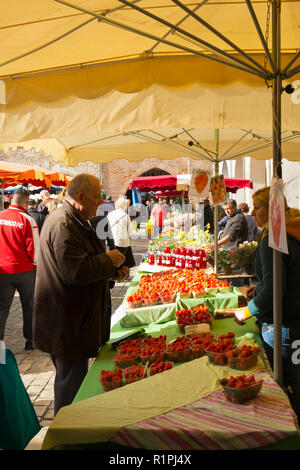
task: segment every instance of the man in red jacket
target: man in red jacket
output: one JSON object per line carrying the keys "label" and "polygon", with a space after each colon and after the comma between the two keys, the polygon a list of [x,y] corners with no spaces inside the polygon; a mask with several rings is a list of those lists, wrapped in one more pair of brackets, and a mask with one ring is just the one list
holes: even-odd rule
{"label": "man in red jacket", "polygon": [[12,203],[8,209],[0,212],[0,257],[1,261],[0,268],[0,340],[4,340],[4,334],[5,326],[16,289],[19,292],[23,314],[23,333],[26,340],[25,350],[33,349],[32,338],[32,325],[33,303],[36,272],[37,256],[39,241],[39,234],[37,225],[35,220],[27,213],[29,197],[29,192],[24,189],[19,189],[13,194]]}

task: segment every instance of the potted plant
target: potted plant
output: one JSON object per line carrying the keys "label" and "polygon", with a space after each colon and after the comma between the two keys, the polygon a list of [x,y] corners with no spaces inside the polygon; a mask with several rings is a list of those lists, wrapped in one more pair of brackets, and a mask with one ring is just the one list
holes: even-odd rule
{"label": "potted plant", "polygon": [[218,253],[218,260],[220,265],[223,269],[225,274],[231,274],[232,272],[232,268],[231,264],[232,264],[231,250],[220,249]]}
{"label": "potted plant", "polygon": [[235,250],[232,250],[231,259],[232,257],[232,262],[238,266],[241,266],[247,274],[251,274],[252,272],[252,266],[253,264],[255,251],[257,246],[257,242],[256,241],[248,242],[250,241],[245,241],[244,243],[239,245]]}
{"label": "potted plant", "polygon": [[[218,263],[219,267],[223,269],[225,273],[226,274],[230,274],[232,271],[232,265],[231,267],[232,261],[231,254],[231,250],[227,250],[221,249],[218,252]],[[207,262],[211,264],[213,267],[214,263],[214,250],[207,250],[206,252],[206,256]]]}

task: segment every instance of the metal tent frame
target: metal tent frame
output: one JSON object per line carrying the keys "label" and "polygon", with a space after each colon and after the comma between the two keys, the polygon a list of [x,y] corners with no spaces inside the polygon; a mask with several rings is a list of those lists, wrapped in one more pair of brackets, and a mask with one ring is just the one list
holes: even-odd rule
{"label": "metal tent frame", "polygon": [[[201,57],[244,72],[253,75],[265,81],[267,86],[272,88],[272,136],[273,158],[273,172],[277,177],[282,178],[281,101],[282,81],[291,78],[300,71],[300,50],[296,51],[290,61],[282,69],[281,62],[281,0],[267,0],[267,32],[264,36],[253,5],[256,2],[249,0],[244,0],[249,12],[249,16],[256,30],[265,55],[264,67],[254,57],[217,30],[214,26],[203,19],[199,14],[203,6],[209,3],[209,0],[203,0],[192,9],[180,0],[169,0],[181,10],[183,15],[180,19],[173,23],[153,13],[147,7],[141,8],[138,4],[141,0],[119,0],[120,6],[107,10],[101,14],[85,9],[63,0],[53,0],[56,2],[65,5],[78,12],[84,13],[90,16],[89,20],[81,23],[74,28],[27,52],[12,58],[1,64],[0,67],[35,53],[57,42],[93,21],[102,22],[144,37],[154,41],[153,46],[144,52],[144,58],[152,58],[154,49],[161,44],[169,45],[174,50],[187,54]],[[273,271],[274,319],[274,378],[278,383],[282,384],[281,336],[282,314],[282,293],[280,288],[282,284],[282,256],[280,252],[273,250],[274,267]],[[125,8],[134,10],[141,15],[141,19],[146,16],[154,22],[162,24],[166,29],[165,33],[160,37],[145,30],[139,29],[111,18],[111,14]],[[215,45],[188,31],[183,25],[185,21],[191,19],[198,22],[201,27],[226,45],[227,50],[223,50]],[[215,164],[215,174],[218,174],[219,154],[219,133],[216,129],[216,144],[215,155],[205,149],[203,155],[211,157]],[[270,23],[272,35],[272,44],[271,49],[268,44]],[[66,66],[65,70],[71,70],[83,66],[77,64],[73,66]],[[31,73],[18,74],[18,78],[37,74]],[[85,66],[93,66],[92,63]]]}

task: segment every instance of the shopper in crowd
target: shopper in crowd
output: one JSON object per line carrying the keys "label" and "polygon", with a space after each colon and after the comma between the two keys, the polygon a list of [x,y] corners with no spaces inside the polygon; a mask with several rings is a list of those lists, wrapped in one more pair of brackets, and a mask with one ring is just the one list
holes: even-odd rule
{"label": "shopper in crowd", "polygon": [[214,218],[213,211],[210,205],[209,199],[208,198],[204,198],[197,206],[196,211],[196,222],[199,227],[203,230],[204,228],[204,230],[208,229],[209,232],[213,234],[214,232]]}
{"label": "shopper in crowd", "polygon": [[61,207],[65,199],[66,193],[66,187],[64,188],[63,189],[59,195],[58,204],[57,202],[57,207]]}
{"label": "shopper in crowd", "polygon": [[[292,358],[295,348],[294,342],[300,340],[300,288],[300,210],[288,207],[285,200],[285,216],[288,250],[289,254],[282,254],[282,302],[282,349],[283,371],[283,384],[288,394],[292,405],[300,420],[300,364]],[[236,310],[236,319],[240,321],[255,316],[262,327],[262,333],[263,345],[271,365],[273,367],[274,332],[273,325],[273,249],[269,247],[269,207],[270,187],[265,187],[253,193],[253,209],[252,214],[258,227],[262,228],[258,245],[255,253],[254,270],[257,280],[256,285],[249,288],[247,295],[249,300],[247,308]]]}
{"label": "shopper in crowd", "polygon": [[25,350],[33,349],[32,334],[32,325],[33,303],[36,274],[37,256],[39,241],[39,236],[38,227],[33,217],[27,212],[29,199],[29,192],[22,188],[16,190],[12,198],[12,203],[8,209],[1,212],[0,217],[0,257],[1,261],[0,268],[0,340],[4,340],[4,332],[6,323],[16,289],[20,296],[23,315],[23,333],[26,341],[25,346]]}
{"label": "shopper in crowd", "polygon": [[52,199],[48,190],[43,190],[40,192],[40,196],[42,200],[39,204],[37,208],[38,212],[42,212],[45,216],[49,214],[48,205],[48,203],[52,201]]}
{"label": "shopper in crowd", "polygon": [[162,232],[164,221],[167,215],[166,211],[163,207],[163,198],[159,198],[158,204],[153,208],[151,215],[151,222],[153,223],[154,227],[154,235],[155,237]]}
{"label": "shopper in crowd", "polygon": [[114,244],[117,249],[124,254],[125,258],[125,264],[128,268],[132,268],[136,265],[131,246],[131,238],[136,232],[134,225],[126,211],[127,207],[127,199],[123,197],[119,197],[119,198],[115,203],[115,210],[109,213],[107,217],[110,229],[112,233],[113,239]]}
{"label": "shopper in crowd", "polygon": [[152,217],[151,216],[151,214],[156,204],[155,198],[154,200],[153,197],[150,201],[149,205],[147,206],[148,218]]}
{"label": "shopper in crowd", "polygon": [[[226,214],[228,217],[225,227],[218,242],[218,246],[222,246],[222,249],[232,249],[237,248],[237,246],[247,240],[248,236],[248,226],[246,217],[237,209],[237,205],[235,199],[229,199],[224,207]],[[211,248],[215,247],[212,243]]]}
{"label": "shopper in crowd", "polygon": [[166,198],[164,198],[163,201],[162,206],[166,212],[168,214],[170,211],[170,207],[168,203]]}
{"label": "shopper in crowd", "polygon": [[253,241],[258,230],[255,220],[253,216],[249,214],[249,207],[247,203],[242,203],[238,205],[238,207],[245,216],[247,220],[248,226],[248,241]]}
{"label": "shopper in crowd", "polygon": [[45,220],[46,216],[43,212],[38,212],[37,209],[37,201],[33,199],[29,199],[28,208],[28,212],[34,219],[38,227],[39,231],[39,233],[41,232],[43,224]]}
{"label": "shopper in crowd", "polygon": [[99,206],[97,209],[97,215],[106,217],[107,216],[109,212],[113,211],[115,208],[115,204],[113,200],[111,195],[107,195],[109,196],[103,196],[102,198],[103,202]]}
{"label": "shopper in crowd", "polygon": [[97,207],[102,203],[100,180],[89,174],[79,174],[73,178],[67,188],[66,198],[62,206],[47,217],[41,233],[39,257],[34,304],[34,343],[37,348],[50,354],[56,370],[54,389],[54,414],[62,407],[71,404],[88,370],[89,358],[97,356],[99,349],[109,338],[110,333],[109,290],[109,279],[123,280],[129,275],[129,269],[124,266],[120,268],[126,258],[118,250],[106,251],[89,221],[95,216]]}

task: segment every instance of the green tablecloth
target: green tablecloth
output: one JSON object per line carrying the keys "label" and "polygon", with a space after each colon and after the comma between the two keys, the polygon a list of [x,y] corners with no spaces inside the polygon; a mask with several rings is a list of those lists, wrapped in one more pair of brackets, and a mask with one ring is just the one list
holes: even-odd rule
{"label": "green tablecloth", "polygon": [[[178,294],[177,294],[175,303],[154,305],[151,307],[145,307],[132,309],[128,310],[125,317],[123,317],[120,323],[121,327],[128,328],[157,323],[164,323],[175,319],[175,314],[177,310],[194,307],[193,306],[205,303],[212,314],[215,309],[238,308],[238,296],[243,294],[234,286],[232,292],[224,294],[218,293],[215,295],[209,295],[203,298],[180,298]],[[123,303],[126,306],[126,298],[134,292],[135,292],[138,286],[140,279],[145,273],[137,273],[133,279],[126,293]]]}
{"label": "green tablecloth", "polygon": [[[102,369],[108,370],[112,370],[114,366],[113,358],[116,353],[110,346],[110,341],[123,335],[136,329],[136,327],[122,328],[120,321],[112,328],[109,342],[104,345],[88,372],[74,400],[75,403],[97,395],[103,393],[103,389],[99,380]],[[261,347],[261,341],[259,335],[259,331],[254,318],[249,319],[244,326],[238,326],[232,318],[219,320],[212,319],[212,333],[216,335],[223,334],[230,331],[235,332],[237,339],[246,335],[248,339],[256,339]],[[167,343],[179,336],[183,336],[179,331],[175,319],[161,324],[155,323],[143,326],[146,333],[154,336],[163,335],[167,335]],[[278,443],[258,448],[262,450],[276,450],[282,449],[291,450],[295,449],[300,450],[300,435],[279,441]],[[95,443],[72,446],[65,446],[66,449],[130,449],[125,447],[103,442],[96,444]],[[142,274],[137,274],[133,280],[126,294],[128,295],[136,289]],[[180,299],[180,305],[183,308],[198,303],[198,299]],[[176,367],[180,367],[182,365],[177,363]],[[130,448],[131,452],[134,449]]]}
{"label": "green tablecloth", "polygon": [[[107,342],[103,347],[88,372],[74,400],[76,402],[92,397],[103,392],[102,384],[99,382],[100,374],[102,369],[109,370],[114,370],[114,364],[113,359],[117,352],[110,348],[110,342]],[[219,335],[231,331],[235,332],[237,337],[248,335],[249,339],[255,338],[261,344],[260,338],[258,334],[258,329],[253,318],[248,320],[246,324],[242,326],[237,325],[232,318],[218,320],[212,319],[212,334]],[[154,324],[143,327],[146,333],[154,336],[163,335],[167,335],[167,343],[179,336],[184,336],[180,332],[175,320],[162,324]],[[122,328],[119,321],[111,330],[110,341],[123,335],[136,329],[137,328]]]}

